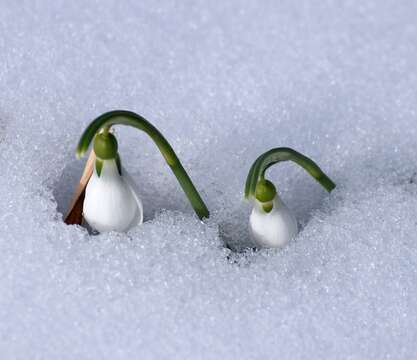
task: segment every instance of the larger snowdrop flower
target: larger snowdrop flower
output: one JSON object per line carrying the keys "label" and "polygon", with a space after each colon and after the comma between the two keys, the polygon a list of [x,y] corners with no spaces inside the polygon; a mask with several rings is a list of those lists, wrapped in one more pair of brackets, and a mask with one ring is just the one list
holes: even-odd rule
{"label": "larger snowdrop flower", "polygon": [[142,223],[143,219],[142,203],[137,193],[135,185],[130,176],[122,166],[119,154],[117,141],[114,135],[109,132],[110,127],[118,124],[131,126],[143,131],[149,135],[155,143],[179,182],[199,218],[209,217],[209,213],[207,208],[169,143],[155,127],[140,115],[128,111],[119,110],[106,113],[95,119],[86,129],[80,139],[77,149],[77,157],[81,157],[88,150],[90,143],[94,140],[93,150],[96,156],[94,169],[85,189],[85,197],[83,207],[83,217],[91,227],[99,232],[116,231],[126,231],[135,226]]}
{"label": "larger snowdrop flower", "polygon": [[259,156],[250,169],[247,179],[245,189],[245,197],[254,197],[254,205],[249,220],[249,229],[252,240],[258,247],[275,248],[284,246],[293,238],[297,235],[298,231],[297,221],[292,213],[279,196],[274,185],[271,181],[265,179],[265,172],[271,166],[279,162],[289,160],[293,161],[302,167],[321,184],[324,188],[330,192],[336,187],[333,181],[309,158],[289,148],[275,148]]}
{"label": "larger snowdrop flower", "polygon": [[96,135],[94,142],[94,151],[97,158],[92,176],[89,181],[86,190],[83,211],[84,218],[91,227],[100,232],[115,231],[123,232],[143,222],[143,212],[142,203],[136,191],[135,186],[125,169],[122,170],[120,159],[117,149],[117,141],[114,135],[106,131]]}

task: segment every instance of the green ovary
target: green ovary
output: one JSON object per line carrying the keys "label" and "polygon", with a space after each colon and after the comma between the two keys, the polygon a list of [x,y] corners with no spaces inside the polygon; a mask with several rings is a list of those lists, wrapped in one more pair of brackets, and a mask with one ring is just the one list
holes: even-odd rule
{"label": "green ovary", "polygon": [[118,151],[118,145],[116,137],[112,134],[107,132],[108,133],[100,133],[95,136],[94,141],[94,151],[97,157],[104,160],[115,159],[117,155]]}

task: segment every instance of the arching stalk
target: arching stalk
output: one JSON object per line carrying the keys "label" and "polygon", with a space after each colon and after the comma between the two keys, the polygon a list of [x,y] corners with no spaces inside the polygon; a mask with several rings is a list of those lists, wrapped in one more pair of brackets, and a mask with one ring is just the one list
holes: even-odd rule
{"label": "arching stalk", "polygon": [[252,165],[248,174],[245,186],[245,198],[247,198],[254,195],[257,183],[259,179],[264,177],[267,169],[278,162],[287,161],[293,161],[302,167],[318,182],[330,193],[336,186],[332,180],[322,171],[316,163],[307,157],[292,149],[283,147],[281,148],[275,148],[268,151],[258,157]]}
{"label": "arching stalk", "polygon": [[76,154],[79,159],[88,149],[91,142],[98,131],[103,128],[106,129],[114,125],[126,125],[131,126],[143,131],[150,136],[157,146],[166,161],[170,167],[188,198],[193,208],[200,219],[209,217],[209,212],[206,206],[195,187],[169,143],[155,127],[143,117],[133,112],[121,110],[114,110],[106,113],[96,118],[86,129],[82,135],[78,144]]}

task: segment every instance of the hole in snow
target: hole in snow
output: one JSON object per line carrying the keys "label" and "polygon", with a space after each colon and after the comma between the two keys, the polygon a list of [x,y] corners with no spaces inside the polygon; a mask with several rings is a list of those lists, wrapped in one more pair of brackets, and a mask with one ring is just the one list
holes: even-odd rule
{"label": "hole in snow", "polygon": [[244,252],[248,249],[254,248],[254,244],[252,242],[250,238],[248,229],[245,222],[244,225],[240,224],[236,224],[224,222],[219,225],[219,236],[225,247],[237,253]]}
{"label": "hole in snow", "polygon": [[[253,206],[252,201],[245,204],[243,201],[239,204],[235,204],[234,211],[223,214],[222,218],[227,220],[219,222],[219,236],[225,247],[236,253],[245,253],[249,250],[253,250],[257,247],[251,240],[249,232],[249,217]],[[311,219],[316,211],[323,209],[323,205],[329,195],[318,186],[314,187],[306,179],[293,184],[291,190],[280,195],[286,205],[290,208],[296,219],[298,224],[299,233],[304,229]]]}
{"label": "hole in snow", "polygon": [[57,211],[61,214],[63,219],[66,215],[69,206],[75,191],[78,185],[80,177],[83,171],[85,165],[84,161],[73,160],[66,165],[60,177],[54,186],[53,195],[57,203]]}
{"label": "hole in snow", "polygon": [[[143,204],[144,216],[144,222],[154,219],[156,214],[162,210],[181,211],[188,212],[187,204],[181,196],[183,195],[180,189],[172,195],[172,190],[160,183],[155,184],[137,173],[130,173],[137,186],[138,192]],[[82,160],[73,160],[68,163],[63,170],[61,175],[54,186],[53,195],[57,203],[57,210],[62,216],[63,221],[67,213],[84,168],[86,159]],[[162,187],[170,196],[165,196],[166,194],[160,191]],[[83,221],[83,226],[89,229],[89,232],[92,233],[87,224]]]}
{"label": "hole in snow", "polygon": [[250,238],[249,231],[248,222],[250,211],[249,207],[244,204],[240,204],[243,206],[238,206],[234,207],[234,211],[228,213],[223,215],[222,218],[227,220],[219,222],[219,235],[221,240],[224,244],[224,246],[228,248],[234,252],[243,252],[254,247],[254,245]]}

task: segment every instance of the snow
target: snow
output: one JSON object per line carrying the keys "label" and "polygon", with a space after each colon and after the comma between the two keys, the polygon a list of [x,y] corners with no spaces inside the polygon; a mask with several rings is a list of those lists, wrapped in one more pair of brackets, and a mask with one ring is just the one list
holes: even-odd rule
{"label": "snow", "polygon": [[[410,359],[417,352],[417,219],[417,92],[416,1],[240,1],[0,1],[0,349],[1,359],[278,359]],[[75,159],[75,146],[84,127],[95,117],[111,109],[130,109],[146,117],[168,138],[212,212],[211,219],[203,223],[197,219],[175,179],[152,142],[143,134],[120,126],[117,131],[122,161],[140,187],[147,222],[126,234],[89,235],[84,228],[65,225],[61,218],[85,162]],[[243,187],[248,168],[260,153],[277,146],[289,146],[313,158],[339,186],[330,196],[301,169],[292,164],[278,165],[267,173],[288,206],[292,208],[302,227],[298,238],[283,250],[231,252],[223,243],[239,246],[247,242],[250,204],[243,201]]]}

